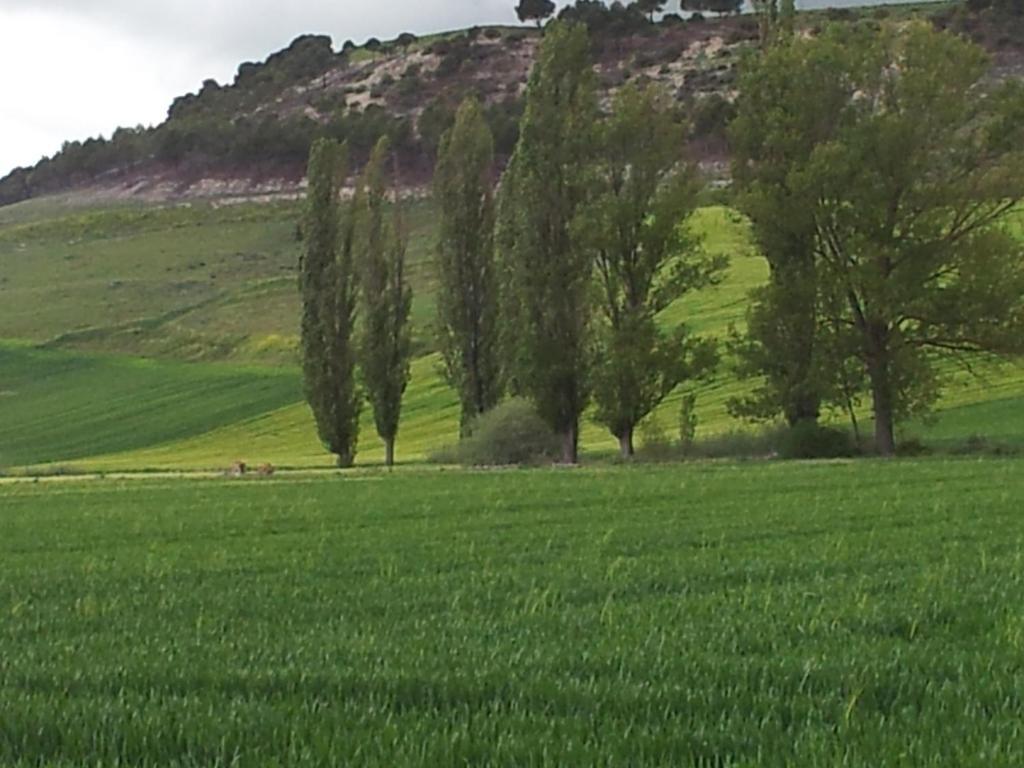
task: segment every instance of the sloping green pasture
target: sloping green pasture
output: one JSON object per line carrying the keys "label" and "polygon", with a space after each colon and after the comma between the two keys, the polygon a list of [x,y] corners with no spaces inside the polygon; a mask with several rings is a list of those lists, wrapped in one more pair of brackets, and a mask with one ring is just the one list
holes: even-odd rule
{"label": "sloping green pasture", "polygon": [[0,491],[0,691],[0,764],[7,766],[399,766],[412,765],[1018,766],[1024,739],[1024,524],[1021,461],[987,460],[716,465],[493,472],[397,472],[306,480],[19,482]]}
{"label": "sloping green pasture", "polygon": [[[187,360],[294,363],[299,311],[296,271],[300,247],[297,226],[302,211],[298,203],[214,205],[204,204],[159,208],[120,208],[64,213],[53,218],[8,224],[0,227],[0,338],[44,342],[60,347]],[[419,342],[433,314],[433,280],[427,268],[434,224],[432,208],[424,202],[406,205],[410,232],[410,275],[419,297],[413,307]]]}

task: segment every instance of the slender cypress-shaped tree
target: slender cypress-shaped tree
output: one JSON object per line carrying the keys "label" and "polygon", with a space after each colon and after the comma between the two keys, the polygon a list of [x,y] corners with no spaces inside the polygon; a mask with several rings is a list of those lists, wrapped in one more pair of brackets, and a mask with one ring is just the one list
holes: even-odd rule
{"label": "slender cypress-shaped tree", "polygon": [[591,190],[587,174],[595,153],[598,111],[588,35],[583,26],[557,22],[549,24],[529,81],[520,137],[501,185],[498,236],[506,298],[502,314],[513,387],[532,399],[542,417],[562,439],[562,460],[568,464],[577,462],[579,419],[589,399],[589,374],[592,361],[590,285],[593,263],[590,253],[573,238],[572,223]]}
{"label": "slender cypress-shaped tree", "polygon": [[437,250],[439,346],[444,360],[447,381],[458,393],[461,406],[460,430],[466,436],[473,419],[496,405],[501,393],[497,324],[498,310],[497,279],[494,258],[494,205],[492,177],[493,139],[479,104],[474,98],[461,104],[454,127],[443,136],[434,182],[435,198],[440,207],[440,236]]}
{"label": "slender cypress-shaped tree", "polygon": [[399,205],[396,199],[392,221],[386,219],[387,190],[385,164],[391,156],[389,139],[385,136],[378,141],[361,180],[362,197],[361,206],[360,258],[364,320],[360,349],[360,359],[364,385],[372,407],[376,430],[385,445],[385,464],[392,466],[403,396],[409,379],[411,350],[409,321],[412,293],[405,276],[406,235]]}
{"label": "slender cypress-shaped tree", "polygon": [[304,249],[300,262],[300,290],[302,299],[301,342],[305,391],[322,444],[336,456],[339,467],[351,467],[355,457],[362,399],[355,378],[355,352],[353,339],[357,313],[358,281],[353,262],[353,211],[339,206],[339,186],[347,175],[347,147],[325,138],[312,144],[309,163],[309,188],[304,219]]}

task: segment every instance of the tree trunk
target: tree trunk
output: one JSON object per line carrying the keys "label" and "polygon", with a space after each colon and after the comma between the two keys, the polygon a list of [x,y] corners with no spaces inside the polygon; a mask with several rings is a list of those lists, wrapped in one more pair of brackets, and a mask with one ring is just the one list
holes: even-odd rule
{"label": "tree trunk", "polygon": [[573,426],[564,431],[561,435],[562,443],[562,450],[561,463],[569,465],[575,465],[578,461],[578,443],[577,428]]}
{"label": "tree trunk", "polygon": [[352,467],[354,463],[354,455],[346,452],[342,454],[338,454],[336,458],[337,465],[339,469],[344,469]]}
{"label": "tree trunk", "polygon": [[888,367],[884,360],[876,360],[869,364],[869,376],[871,384],[873,408],[875,423],[875,447],[879,455],[889,457],[895,455],[894,420],[894,414],[892,396]]}
{"label": "tree trunk", "polygon": [[619,440],[620,454],[623,459],[631,459],[635,454],[633,439],[633,429],[631,426],[627,432],[619,436]]}
{"label": "tree trunk", "polygon": [[390,468],[394,466],[395,446],[395,438],[393,437],[385,439],[385,465]]}

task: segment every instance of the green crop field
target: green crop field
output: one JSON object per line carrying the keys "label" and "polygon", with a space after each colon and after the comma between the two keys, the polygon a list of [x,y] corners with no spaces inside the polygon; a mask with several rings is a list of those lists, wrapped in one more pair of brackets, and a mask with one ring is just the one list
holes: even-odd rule
{"label": "green crop field", "polygon": [[0,486],[0,764],[8,766],[610,765],[1019,766],[1024,742],[1024,487],[1019,459],[825,463],[755,463],[652,468],[465,472],[419,471],[263,481],[48,481]]}

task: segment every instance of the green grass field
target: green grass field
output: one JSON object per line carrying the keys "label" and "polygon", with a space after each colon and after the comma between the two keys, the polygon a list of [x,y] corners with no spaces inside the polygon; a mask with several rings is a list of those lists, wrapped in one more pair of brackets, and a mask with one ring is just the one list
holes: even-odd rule
{"label": "green grass field", "polygon": [[405,471],[319,479],[255,481],[54,481],[5,485],[0,494],[0,691],[0,765],[265,766],[405,765],[1018,766],[1024,741],[1024,524],[1020,460],[929,460],[490,472]]}

